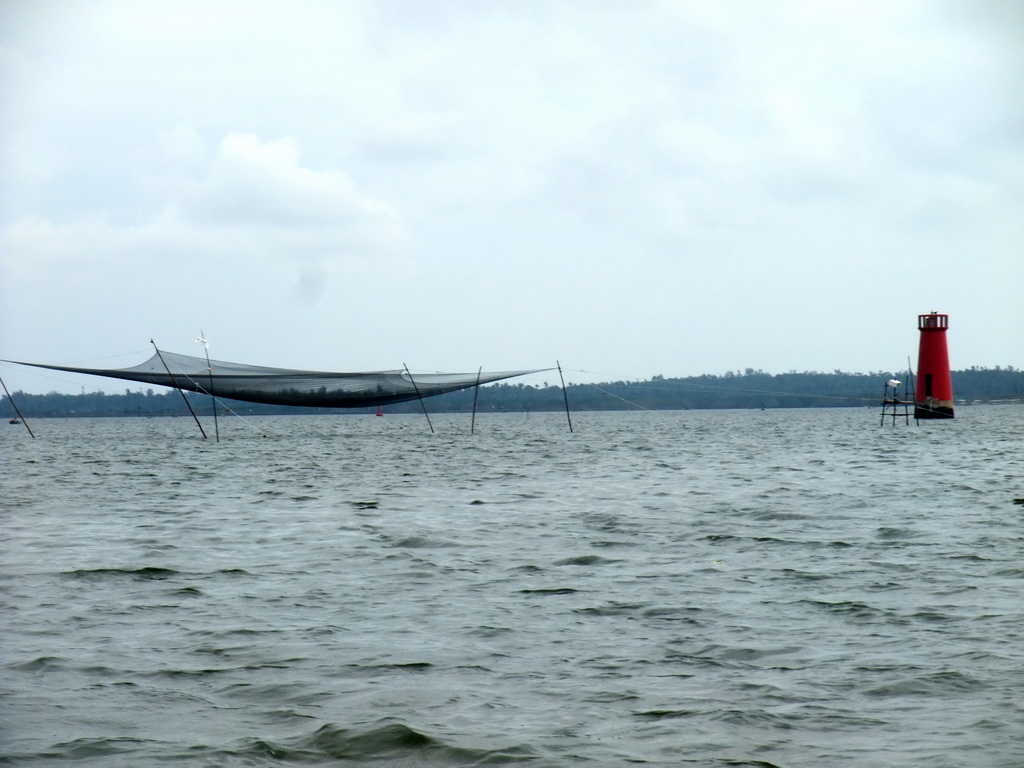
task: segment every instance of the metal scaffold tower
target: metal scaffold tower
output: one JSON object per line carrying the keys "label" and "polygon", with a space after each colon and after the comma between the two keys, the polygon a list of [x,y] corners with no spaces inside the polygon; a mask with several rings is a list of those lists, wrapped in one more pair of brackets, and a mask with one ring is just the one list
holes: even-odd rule
{"label": "metal scaffold tower", "polygon": [[900,416],[904,419],[905,424],[909,425],[911,399],[911,386],[908,382],[903,398],[899,394],[899,388],[903,383],[894,379],[890,379],[885,383],[883,397],[883,406],[880,425],[884,425],[887,417],[891,417],[893,427]]}

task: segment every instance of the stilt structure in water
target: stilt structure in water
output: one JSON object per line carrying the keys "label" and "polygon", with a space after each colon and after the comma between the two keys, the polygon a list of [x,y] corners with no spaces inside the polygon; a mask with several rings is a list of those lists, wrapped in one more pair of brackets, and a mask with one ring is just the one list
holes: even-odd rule
{"label": "stilt structure in water", "polygon": [[952,385],[946,335],[948,327],[948,315],[932,312],[928,314],[918,316],[920,339],[914,414],[914,419],[946,419],[954,417]]}
{"label": "stilt structure in water", "polygon": [[883,396],[883,405],[881,421],[881,425],[884,425],[887,416],[891,416],[893,427],[898,417],[902,417],[905,424],[909,424],[909,408],[910,404],[909,395],[910,386],[907,387],[907,397],[901,398],[899,394],[899,388],[903,382],[893,379],[886,381]]}

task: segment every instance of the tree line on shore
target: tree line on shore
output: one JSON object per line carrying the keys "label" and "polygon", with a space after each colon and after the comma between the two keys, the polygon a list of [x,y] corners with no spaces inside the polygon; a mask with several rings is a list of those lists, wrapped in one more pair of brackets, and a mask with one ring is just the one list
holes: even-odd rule
{"label": "tree line on shore", "polygon": [[[508,382],[481,387],[476,399],[478,412],[535,412],[564,410],[568,399],[569,409],[579,411],[628,410],[637,409],[668,410],[748,408],[856,407],[881,405],[885,380],[904,377],[906,373],[876,372],[865,374],[838,371],[771,374],[758,370],[749,370],[674,379],[656,375],[651,380],[568,385],[565,390],[548,382],[541,385]],[[188,409],[179,391],[136,388],[117,395],[101,391],[77,394],[29,394],[18,391],[13,393],[15,403],[26,418],[61,417],[188,416]],[[957,403],[1024,402],[1024,371],[1011,367],[973,368],[951,372]],[[218,399],[219,411],[246,414],[368,413],[377,409],[321,409],[266,405]],[[472,411],[475,391],[469,389],[427,399],[426,406],[433,413]],[[195,412],[202,415],[213,413],[211,399],[203,394],[185,393]],[[414,413],[422,409],[417,400],[384,407],[387,413]],[[0,417],[13,418],[16,412],[6,394],[0,400]]]}

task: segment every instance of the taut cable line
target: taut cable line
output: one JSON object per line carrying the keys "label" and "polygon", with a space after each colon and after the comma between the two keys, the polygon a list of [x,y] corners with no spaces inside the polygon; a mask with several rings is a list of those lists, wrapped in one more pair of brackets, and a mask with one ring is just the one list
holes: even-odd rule
{"label": "taut cable line", "polygon": [[[854,401],[873,404],[877,402],[877,397],[853,395],[830,394],[806,391],[800,392],[786,390],[728,386],[728,385],[693,382],[682,379],[665,379],[666,383],[671,381],[675,386],[659,386],[652,384],[653,380],[630,385],[628,377],[623,377],[623,386],[637,386],[642,383],[644,390],[655,392],[672,392],[684,389],[696,392],[702,391],[758,395],[770,395],[780,397],[809,397],[818,400],[831,400]],[[593,375],[614,376],[618,374],[595,374],[595,372],[578,369],[565,369],[580,373]],[[613,397],[619,397],[593,384],[578,384],[572,386],[592,386]],[[638,407],[644,407],[624,399],[620,398]],[[829,377],[833,374],[821,374]]]}

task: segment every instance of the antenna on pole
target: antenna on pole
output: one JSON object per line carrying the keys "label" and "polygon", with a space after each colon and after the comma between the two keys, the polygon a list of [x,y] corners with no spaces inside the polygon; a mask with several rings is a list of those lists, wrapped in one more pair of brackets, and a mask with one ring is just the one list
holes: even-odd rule
{"label": "antenna on pole", "polygon": [[215,397],[213,384],[214,384],[211,364],[208,352],[209,344],[202,329],[201,334],[196,343],[200,344],[204,349],[210,386],[209,393],[212,403],[215,426],[216,443],[219,442],[219,426],[217,412],[217,402]]}
{"label": "antenna on pole", "polygon": [[150,341],[154,348],[166,371],[172,382],[173,387],[179,391],[189,411],[193,417],[204,439],[208,439],[201,423],[195,413],[185,394],[183,389],[178,386],[175,379],[155,342],[151,339]]}
{"label": "antenna on pole", "polygon": [[407,365],[403,363],[405,370],[409,377],[411,383],[412,383],[423,412],[427,420],[431,433],[435,433],[422,396],[413,376]]}
{"label": "antenna on pole", "polygon": [[0,385],[2,385],[3,389],[6,394],[8,399],[15,411],[20,421],[26,428],[33,439],[35,439],[35,436],[30,427],[27,421],[14,401],[8,389],[0,378]]}

